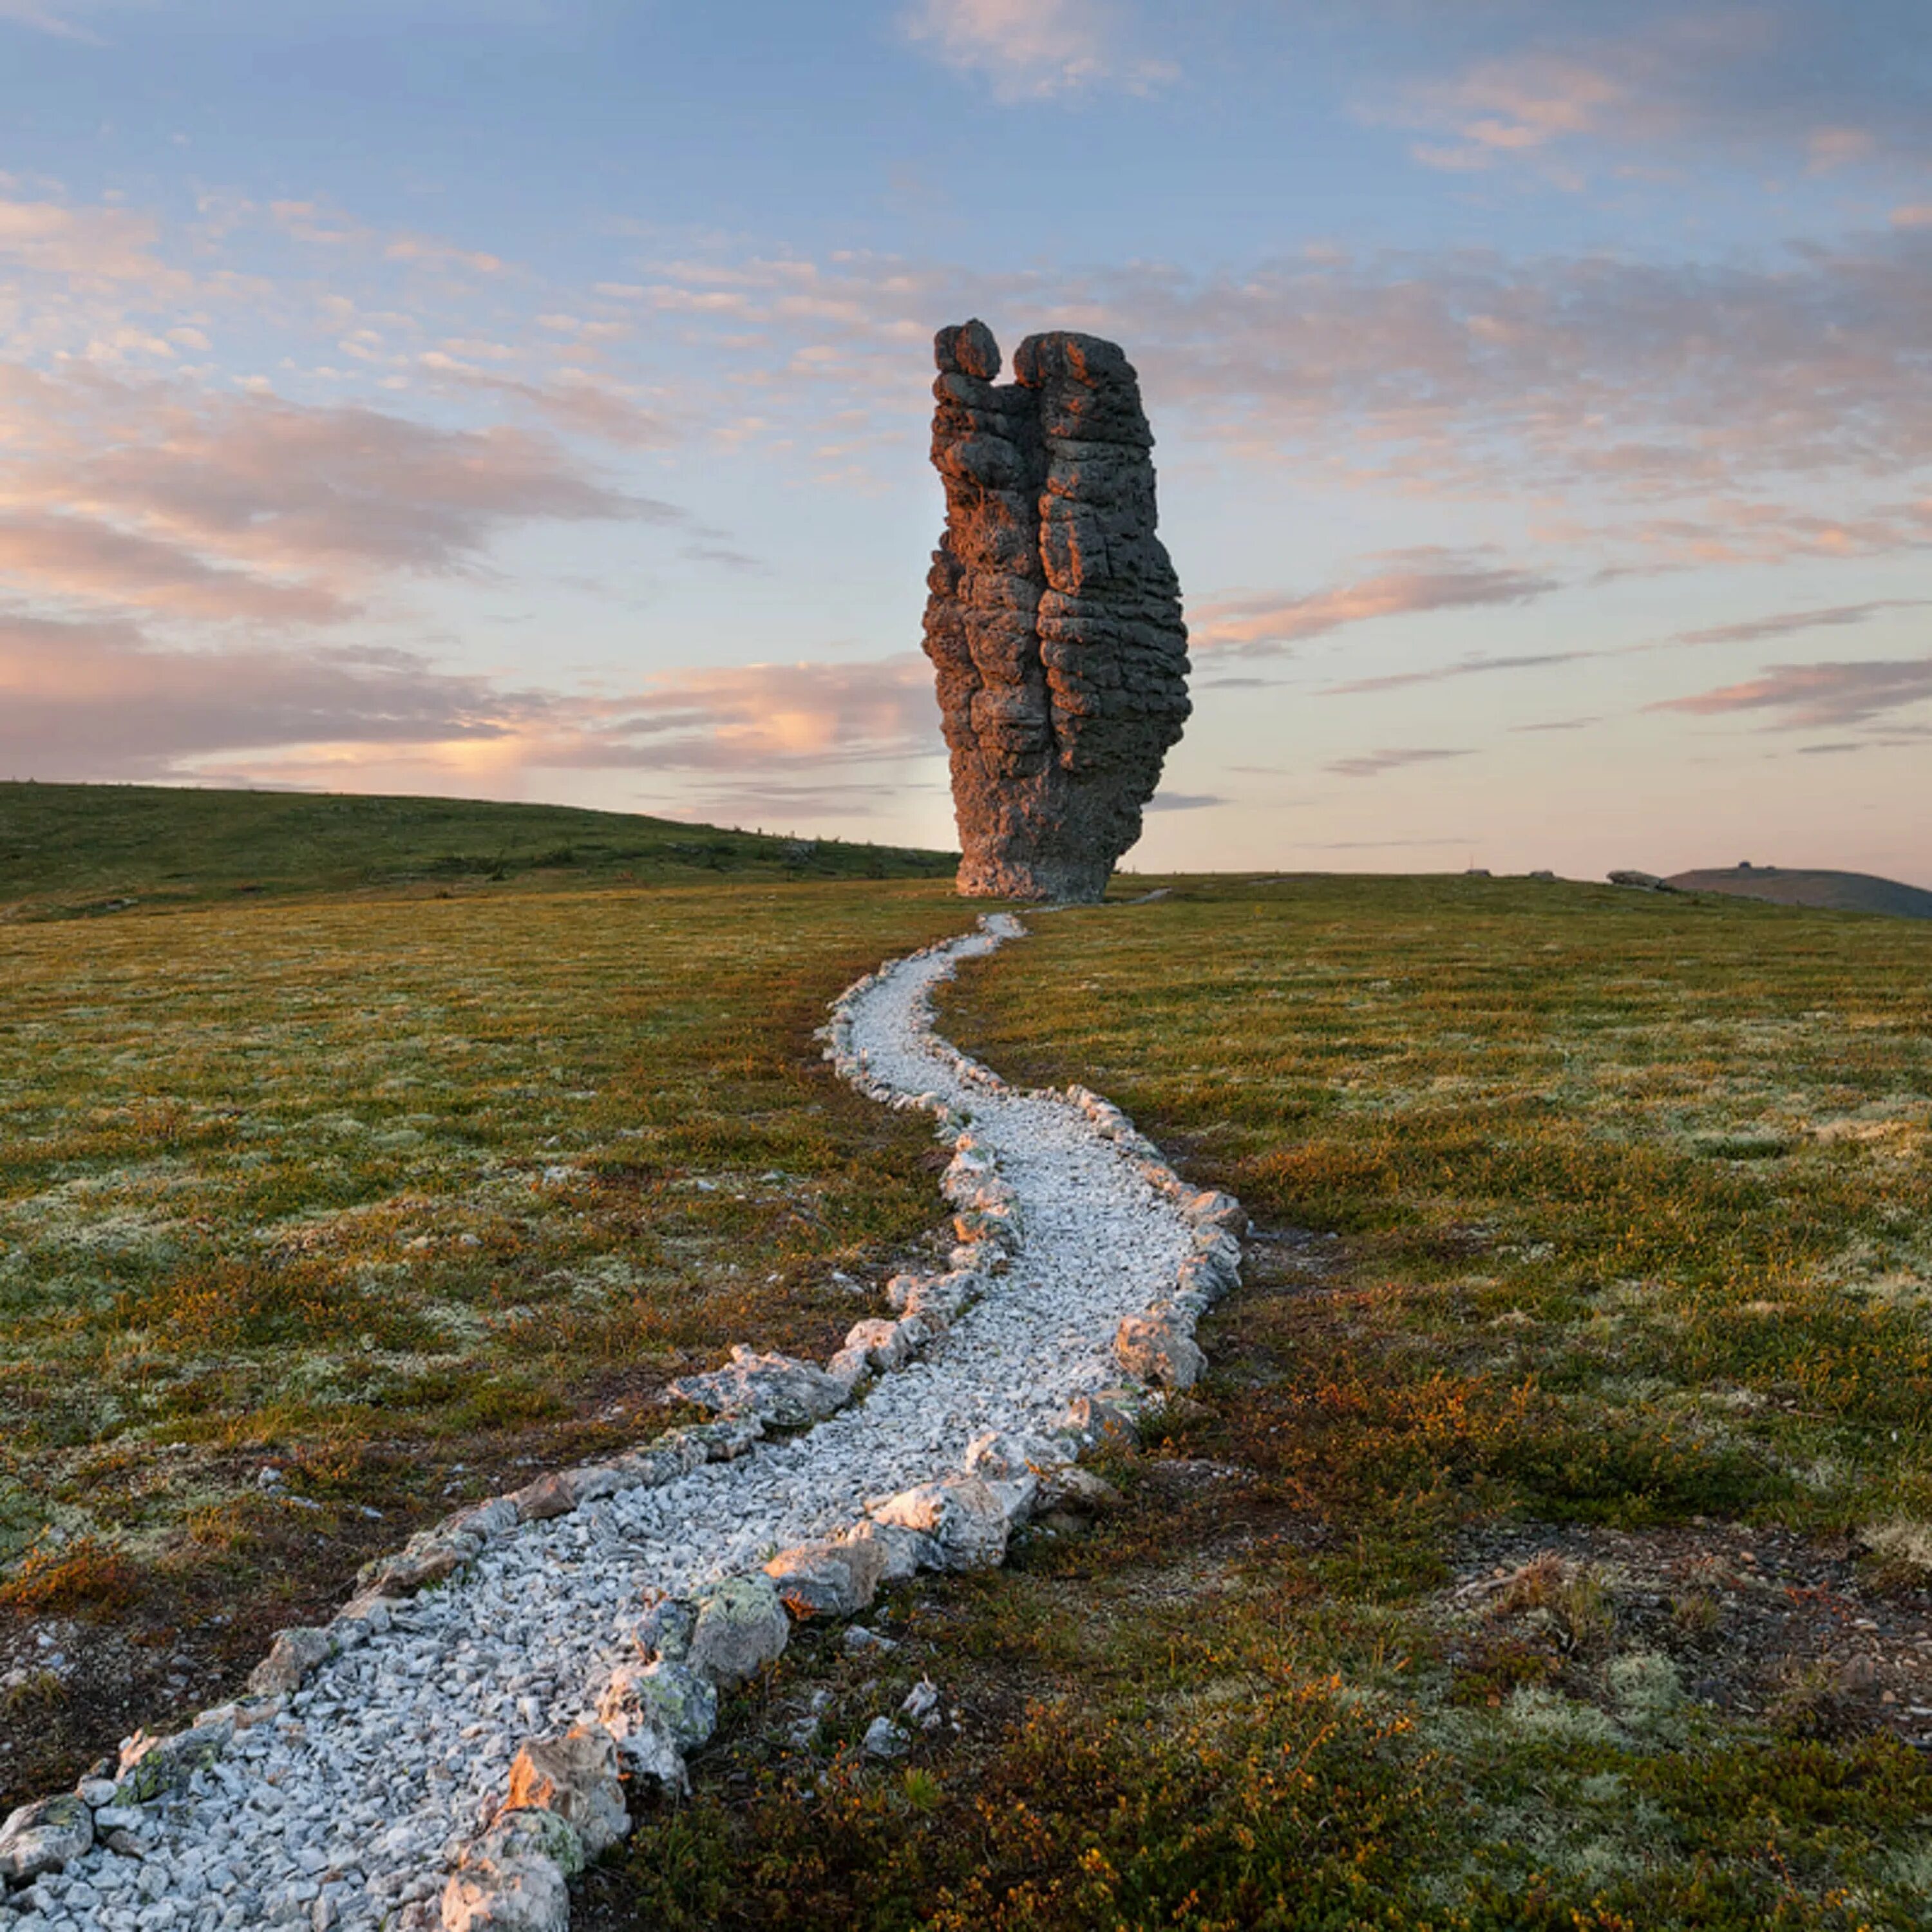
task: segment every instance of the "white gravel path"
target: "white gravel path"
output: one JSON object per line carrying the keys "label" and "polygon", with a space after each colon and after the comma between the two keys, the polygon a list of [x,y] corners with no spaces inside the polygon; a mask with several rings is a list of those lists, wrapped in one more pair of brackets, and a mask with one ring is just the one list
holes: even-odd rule
{"label": "white gravel path", "polygon": [[1178,1268],[1198,1245],[1187,1220],[1072,1100],[975,1081],[930,1030],[930,990],[956,963],[1019,932],[1016,922],[992,921],[986,928],[889,969],[851,999],[852,1042],[873,1076],[904,1094],[936,1094],[970,1117],[974,1138],[1017,1194],[1025,1238],[1009,1268],[924,1356],[878,1381],[862,1399],[801,1435],[502,1534],[459,1576],[403,1604],[387,1630],[322,1665],[276,1718],[238,1732],[223,1756],[139,1820],[141,1860],[99,1850],[0,1906],[5,1932],[120,1932],[123,1928],[386,1927],[406,1903],[440,1892],[446,1853],[478,1831],[521,1740],[592,1716],[597,1691],[614,1666],[638,1654],[629,1636],[646,1592],[678,1592],[755,1565],[778,1548],[852,1524],[867,1502],[957,1469],[968,1442],[984,1430],[1043,1436],[1076,1396],[1120,1381],[1112,1346],[1118,1324],[1172,1291]]}

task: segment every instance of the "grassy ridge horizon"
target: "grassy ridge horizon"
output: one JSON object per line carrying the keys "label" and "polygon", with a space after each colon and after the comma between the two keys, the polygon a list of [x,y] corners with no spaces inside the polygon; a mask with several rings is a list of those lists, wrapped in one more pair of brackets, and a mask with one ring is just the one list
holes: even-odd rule
{"label": "grassy ridge horizon", "polygon": [[876,843],[764,832],[558,805],[392,795],[27,782],[0,781],[0,921],[81,916],[214,902],[236,897],[423,888],[451,890],[543,881],[658,884],[724,877],[782,879],[938,878],[951,872],[957,855]]}

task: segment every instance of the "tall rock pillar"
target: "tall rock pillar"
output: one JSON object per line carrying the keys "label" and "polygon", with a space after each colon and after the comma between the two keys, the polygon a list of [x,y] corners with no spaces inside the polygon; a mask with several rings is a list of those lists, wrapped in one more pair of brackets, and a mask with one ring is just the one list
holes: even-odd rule
{"label": "tall rock pillar", "polygon": [[938,333],[932,458],[946,488],[947,524],[929,576],[924,646],[935,666],[963,856],[958,887],[966,896],[1097,901],[1116,862],[1139,836],[1142,811],[1188,716],[1186,638],[1176,575],[1156,532],[1152,442],[1133,370],[1118,346],[1086,335],[1058,332],[1026,338],[1015,356],[1013,383],[998,384],[1000,354],[989,331],[976,320]]}

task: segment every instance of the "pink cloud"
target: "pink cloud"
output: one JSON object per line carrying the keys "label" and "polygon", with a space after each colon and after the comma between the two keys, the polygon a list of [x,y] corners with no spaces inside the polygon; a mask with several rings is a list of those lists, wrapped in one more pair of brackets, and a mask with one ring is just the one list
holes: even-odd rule
{"label": "pink cloud", "polygon": [[929,49],[944,64],[988,81],[997,98],[1007,101],[1042,98],[1104,86],[1143,94],[1174,77],[1173,64],[1136,49],[1136,22],[1125,9],[1108,0],[920,0],[900,17],[902,32],[914,45]]}
{"label": "pink cloud", "polygon": [[1656,701],[1647,709],[1712,716],[1758,709],[1783,711],[1778,728],[1810,728],[1850,725],[1932,698],[1932,657],[1916,659],[1786,664],[1771,667],[1756,678],[1693,695]]}
{"label": "pink cloud", "polygon": [[332,623],[348,616],[352,608],[340,596],[317,584],[286,581],[210,565],[191,550],[82,516],[42,513],[0,517],[0,572],[17,592],[88,603],[136,606],[146,611],[218,620],[249,620],[273,622]]}
{"label": "pink cloud", "polygon": [[431,571],[457,567],[506,524],[533,518],[604,520],[670,514],[664,507],[626,498],[586,477],[544,439],[509,428],[450,431],[364,406],[306,408],[263,396],[184,410],[165,410],[115,448],[75,456],[62,478],[79,500],[146,519],[230,553],[288,566],[332,561]]}
{"label": "pink cloud", "polygon": [[358,250],[386,260],[445,272],[461,270],[492,277],[504,274],[507,264],[494,254],[466,248],[446,239],[410,231],[386,232],[376,229],[326,201],[281,200],[270,202],[266,212],[272,224],[292,239],[325,248]]}
{"label": "pink cloud", "polygon": [[1472,755],[1472,748],[1386,748],[1373,752],[1345,758],[1331,763],[1324,769],[1336,775],[1354,778],[1374,778],[1392,770]]}
{"label": "pink cloud", "polygon": [[1868,129],[1856,128],[1820,127],[1810,130],[1806,142],[1810,172],[1822,173],[1872,159],[1878,151],[1877,137]]}
{"label": "pink cloud", "polygon": [[0,200],[0,262],[10,262],[25,269],[82,284],[142,284],[157,291],[178,291],[188,286],[188,277],[165,266],[154,252],[160,230],[154,220],[122,208],[104,206],[76,208],[58,203]]}
{"label": "pink cloud", "polygon": [[1427,165],[1452,170],[1485,167],[1498,154],[1520,154],[1543,148],[1560,138],[1595,132],[1613,115],[1619,119],[1630,110],[1631,81],[1591,59],[1544,52],[1533,52],[1480,64],[1451,80],[1419,85],[1411,88],[1396,117],[1454,132],[1464,145],[1456,148],[1420,148],[1417,156]]}
{"label": "pink cloud", "polygon": [[1102,308],[1114,329],[1132,341],[1150,397],[1186,409],[1196,428],[1254,460],[1312,460],[1366,485],[1456,492],[1598,488],[1642,502],[1827,470],[1882,482],[1932,459],[1932,383],[1920,347],[1922,314],[1932,302],[1932,248],[1916,236],[1882,236],[1755,268],[1666,267],[1598,257],[1513,262],[1481,254],[1416,255],[1344,266],[1286,260],[1202,280],[1142,267],[1107,277]]}
{"label": "pink cloud", "polygon": [[[1781,563],[1804,558],[1855,559],[1917,548],[1932,542],[1932,501],[1868,502],[1836,514],[1784,502],[1720,495],[1711,496],[1682,514],[1637,518],[1616,528],[1591,532],[1592,539],[1637,553],[1641,568],[1684,568],[1734,563]],[[1912,399],[1901,395],[1899,406],[1909,414]],[[1905,454],[1901,464],[1910,465],[1920,459]],[[1612,566],[1605,575],[1622,574],[1621,567]]]}
{"label": "pink cloud", "polygon": [[670,766],[712,770],[756,769],[907,758],[928,754],[938,746],[938,712],[928,665],[917,653],[907,652],[880,659],[843,663],[816,662],[694,669],[671,674],[639,692],[614,698],[578,700],[558,708],[566,728],[531,742],[530,762],[554,767]]}
{"label": "pink cloud", "polygon": [[448,355],[431,352],[422,357],[424,365],[454,386],[512,398],[535,409],[560,430],[634,448],[663,446],[675,440],[675,433],[664,416],[646,408],[612,382],[580,371],[566,373],[549,382],[538,382],[470,370]]}
{"label": "pink cloud", "polygon": [[[1560,146],[1594,158],[1642,153],[1651,169],[1659,152],[1789,158],[1816,172],[1926,152],[1922,92],[1882,31],[1867,38],[1847,28],[1840,10],[1820,0],[1748,0],[1748,4],[1635,0],[1606,8],[1594,0],[1535,0],[1499,53],[1474,9],[1403,10],[1417,76],[1385,87],[1364,106],[1364,118],[1453,137],[1457,144],[1419,154],[1429,165],[1485,166],[1511,159],[1550,171],[1550,154]],[[1509,7],[1483,10],[1507,18]]]}
{"label": "pink cloud", "polygon": [[[55,379],[0,368],[0,392],[14,401],[14,460],[0,470],[0,512],[50,536],[42,579],[95,598],[116,594],[149,608],[298,616],[304,596],[312,618],[338,615],[344,589],[383,572],[452,573],[472,568],[501,531],[530,520],[682,522],[674,506],[611,488],[546,436],[508,427],[451,430],[361,404],[316,408],[263,394],[212,395],[184,384],[128,382],[93,371]],[[99,568],[90,586],[75,574],[90,545]]]}
{"label": "pink cloud", "polygon": [[1328,687],[1323,695],[1365,694],[1480,675],[1562,664],[1604,655],[1600,652],[1585,650],[1537,653],[1508,657],[1463,659],[1444,666],[1358,680]]}
{"label": "pink cloud", "polygon": [[1928,600],[1892,598],[1870,601],[1859,604],[1783,612],[1760,618],[1678,633],[1674,641],[1694,644],[1747,642],[1820,628],[1836,628],[1863,623],[1873,617],[1895,610],[1924,608]]}
{"label": "pink cloud", "polygon": [[533,700],[494,692],[484,681],[437,673],[416,658],[393,653],[314,651],[248,646],[199,651],[158,644],[123,621],[75,622],[0,615],[0,766],[11,775],[91,778],[172,776],[184,760],[212,754],[342,740],[386,744],[500,736]]}
{"label": "pink cloud", "polygon": [[635,691],[609,695],[506,685],[488,676],[446,671],[416,652],[340,647],[300,650],[248,642],[190,649],[155,639],[125,620],[59,620],[0,612],[0,772],[51,778],[179,777],[209,769],[298,783],[380,766],[506,773],[592,770],[695,772],[819,785],[852,782],[854,771],[938,755],[938,714],[924,659],[910,652],[880,660],[698,668],[662,674]]}
{"label": "pink cloud", "polygon": [[1282,647],[1351,625],[1389,616],[1453,609],[1525,602],[1558,588],[1556,580],[1511,568],[1491,566],[1444,550],[1427,549],[1395,554],[1389,567],[1326,590],[1298,595],[1276,590],[1210,598],[1190,609],[1190,643],[1198,649],[1256,652]]}
{"label": "pink cloud", "polygon": [[0,21],[22,26],[59,38],[98,44],[98,36],[52,8],[39,4],[39,0],[0,0]]}

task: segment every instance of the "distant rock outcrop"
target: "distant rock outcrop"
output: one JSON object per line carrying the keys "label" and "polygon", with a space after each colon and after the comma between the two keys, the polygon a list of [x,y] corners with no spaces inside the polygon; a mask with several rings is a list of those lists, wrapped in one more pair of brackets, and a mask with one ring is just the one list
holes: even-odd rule
{"label": "distant rock outcrop", "polygon": [[1118,346],[1091,336],[1059,332],[1027,338],[1014,357],[1014,383],[997,385],[1000,353],[986,325],[975,320],[939,332],[932,458],[945,483],[948,524],[930,574],[923,647],[935,665],[963,856],[958,888],[968,896],[1093,901],[1100,898],[1114,863],[1140,836],[1142,812],[1192,709],[1185,690],[1188,663],[1177,577],[1156,532],[1152,445],[1134,370]]}

